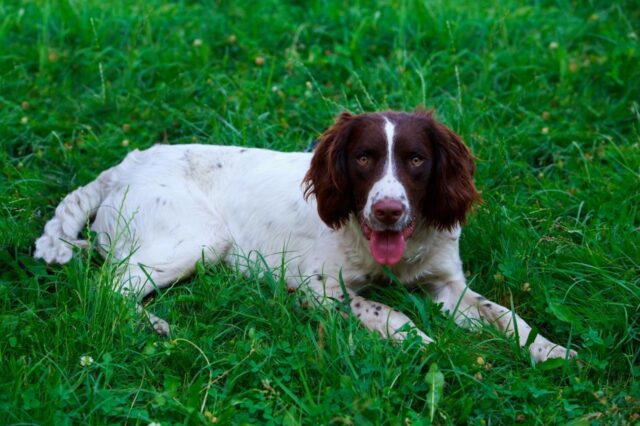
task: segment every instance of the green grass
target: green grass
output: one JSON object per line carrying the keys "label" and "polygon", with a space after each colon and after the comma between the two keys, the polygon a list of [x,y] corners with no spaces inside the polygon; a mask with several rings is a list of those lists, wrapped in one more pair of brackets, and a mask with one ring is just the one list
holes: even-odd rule
{"label": "green grass", "polygon": [[[350,2],[348,7],[337,1],[285,2],[204,2],[35,0],[1,2],[0,18],[0,424],[208,424],[217,419],[218,424],[430,424],[446,424],[633,424],[640,411],[640,6],[634,1],[429,1]],[[220,143],[299,151],[326,128],[339,111],[410,110],[419,105],[436,108],[438,117],[461,134],[478,158],[477,184],[484,198],[465,229],[460,247],[472,287],[495,301],[511,306],[548,338],[578,349],[582,363],[532,365],[526,353],[489,327],[475,333],[458,329],[423,294],[398,288],[371,288],[366,295],[404,311],[437,342],[422,352],[415,340],[399,346],[382,340],[334,312],[307,309],[275,279],[237,275],[221,266],[200,265],[197,276],[156,296],[150,308],[173,325],[173,340],[156,337],[133,312],[130,304],[109,291],[111,269],[92,253],[78,253],[69,265],[49,267],[31,258],[32,244],[62,196],[94,178],[103,169],[119,162],[129,150],[159,143]],[[433,364],[444,374],[444,387],[437,407],[429,396]],[[80,366],[84,355],[93,357],[92,365]]]}

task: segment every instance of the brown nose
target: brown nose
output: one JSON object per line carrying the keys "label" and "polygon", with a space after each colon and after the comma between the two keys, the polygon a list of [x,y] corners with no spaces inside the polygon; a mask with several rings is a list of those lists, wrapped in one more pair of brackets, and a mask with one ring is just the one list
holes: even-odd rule
{"label": "brown nose", "polygon": [[404,213],[404,209],[403,205],[399,201],[387,199],[382,200],[377,202],[372,206],[374,215],[378,221],[386,225],[392,225],[396,223]]}

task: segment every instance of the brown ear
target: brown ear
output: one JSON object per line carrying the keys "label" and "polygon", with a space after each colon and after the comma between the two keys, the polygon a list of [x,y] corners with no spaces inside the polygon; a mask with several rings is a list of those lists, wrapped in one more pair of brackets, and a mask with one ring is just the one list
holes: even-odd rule
{"label": "brown ear", "polygon": [[428,113],[422,113],[430,122],[427,128],[427,136],[433,145],[434,161],[432,175],[428,185],[427,194],[423,207],[423,214],[428,221],[439,229],[450,229],[459,224],[465,224],[466,215],[474,202],[480,200],[480,196],[476,190],[473,178],[475,166],[471,153],[458,135],[434,119],[431,112]]}
{"label": "brown ear", "polygon": [[349,184],[347,165],[347,155],[346,150],[352,126],[355,116],[346,111],[338,116],[335,123],[321,136],[312,158],[310,167],[303,181],[305,188],[304,195],[306,200],[313,194],[316,198],[319,216],[328,226],[334,229],[338,229],[345,223],[354,207]]}

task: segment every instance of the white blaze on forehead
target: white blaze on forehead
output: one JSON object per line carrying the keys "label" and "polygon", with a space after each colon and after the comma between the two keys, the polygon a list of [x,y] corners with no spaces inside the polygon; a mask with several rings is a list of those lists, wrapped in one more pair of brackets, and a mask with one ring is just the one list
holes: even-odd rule
{"label": "white blaze on forehead", "polygon": [[[385,198],[401,202],[405,209],[405,214],[409,219],[409,207],[405,189],[397,177],[395,160],[393,155],[394,151],[395,124],[386,117],[384,117],[384,132],[386,136],[387,153],[382,175],[378,181],[376,181],[369,192],[364,210],[364,216],[368,219],[369,223],[375,223],[372,207],[375,203]],[[399,222],[405,222],[405,218],[401,218]]]}
{"label": "white blaze on forehead", "polygon": [[392,123],[385,117],[385,124],[384,128],[387,139],[387,158],[386,169],[384,175],[386,176],[392,174],[391,169],[392,171],[393,165],[393,140],[394,136],[395,128],[394,124]]}

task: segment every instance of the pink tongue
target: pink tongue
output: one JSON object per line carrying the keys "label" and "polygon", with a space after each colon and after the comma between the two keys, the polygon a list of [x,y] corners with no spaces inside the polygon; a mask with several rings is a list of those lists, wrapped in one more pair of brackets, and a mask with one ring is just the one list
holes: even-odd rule
{"label": "pink tongue", "polygon": [[405,241],[402,232],[386,231],[373,231],[369,240],[369,244],[371,252],[376,262],[383,265],[394,265],[400,261],[404,252],[405,246]]}

